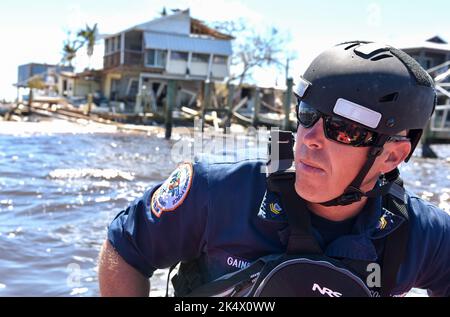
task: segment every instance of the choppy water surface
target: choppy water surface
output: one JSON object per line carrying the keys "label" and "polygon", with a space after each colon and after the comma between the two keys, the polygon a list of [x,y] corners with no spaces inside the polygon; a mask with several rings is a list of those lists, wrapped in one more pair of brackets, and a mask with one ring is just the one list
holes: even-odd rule
{"label": "choppy water surface", "polygon": [[[100,247],[106,236],[106,227],[118,212],[143,193],[146,188],[166,178],[177,163],[171,160],[172,146],[182,136],[192,147],[193,139],[185,133],[174,135],[175,140],[165,141],[161,130],[147,135],[91,130],[86,128],[50,129],[43,133],[20,125],[0,123],[0,296],[98,296],[96,263]],[[409,164],[402,167],[402,175],[409,189],[445,209],[450,210],[450,146],[435,146],[441,159],[433,160],[414,157]],[[160,297],[165,291],[166,271],[157,271],[152,281],[152,294]],[[250,148],[256,144],[246,143]],[[265,149],[265,145],[260,145],[259,149]]]}

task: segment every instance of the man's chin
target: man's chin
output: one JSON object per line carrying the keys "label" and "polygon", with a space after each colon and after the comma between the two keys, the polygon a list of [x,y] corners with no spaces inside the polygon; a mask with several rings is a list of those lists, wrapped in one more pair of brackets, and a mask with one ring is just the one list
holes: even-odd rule
{"label": "man's chin", "polygon": [[306,201],[313,203],[319,203],[327,201],[326,197],[322,197],[317,195],[318,191],[320,190],[316,190],[312,187],[307,187],[303,185],[301,185],[295,184],[295,188],[296,192],[300,197]]}

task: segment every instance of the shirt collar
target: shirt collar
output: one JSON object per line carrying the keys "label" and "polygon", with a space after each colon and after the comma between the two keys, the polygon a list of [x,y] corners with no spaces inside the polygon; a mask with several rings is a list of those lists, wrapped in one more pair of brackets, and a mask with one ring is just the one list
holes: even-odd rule
{"label": "shirt collar", "polygon": [[[384,238],[400,226],[405,219],[382,207],[382,197],[376,198],[369,198],[363,210],[358,214],[352,229],[351,234],[339,237],[328,245],[325,250],[326,255],[332,257],[340,257],[358,260],[370,261],[374,261],[378,258],[376,250],[372,240]],[[266,191],[258,213],[258,217],[265,221],[278,223],[287,221],[285,212],[279,196],[274,192]],[[320,233],[313,228],[313,232],[320,243]]]}
{"label": "shirt collar", "polygon": [[341,236],[329,244],[325,252],[327,256],[336,257],[343,257],[357,260],[370,261],[374,261],[378,259],[378,255],[375,247],[372,241],[386,237],[401,225],[405,219],[382,207],[382,197],[369,199],[365,207],[358,215],[350,235]]}

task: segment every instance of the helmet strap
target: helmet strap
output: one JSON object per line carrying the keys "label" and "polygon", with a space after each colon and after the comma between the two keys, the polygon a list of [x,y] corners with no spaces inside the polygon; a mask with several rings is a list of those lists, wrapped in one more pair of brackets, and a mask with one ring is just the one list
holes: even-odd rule
{"label": "helmet strap", "polygon": [[378,139],[375,145],[370,148],[367,159],[365,163],[358,174],[348,187],[345,189],[343,194],[331,200],[319,204],[326,206],[348,205],[361,200],[362,197],[374,197],[382,195],[384,191],[389,191],[389,182],[379,188],[375,188],[370,191],[366,192],[361,191],[359,188],[364,180],[376,159],[383,151],[383,147],[389,136],[387,135],[379,135]]}

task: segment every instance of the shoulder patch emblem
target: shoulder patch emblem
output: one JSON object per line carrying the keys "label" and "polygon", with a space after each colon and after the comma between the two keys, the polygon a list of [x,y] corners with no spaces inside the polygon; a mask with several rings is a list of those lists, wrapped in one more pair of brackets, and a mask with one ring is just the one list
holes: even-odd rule
{"label": "shoulder patch emblem", "polygon": [[151,202],[151,211],[156,217],[160,217],[163,212],[174,210],[182,204],[188,193],[192,183],[193,173],[192,163],[182,163],[173,171],[169,177],[153,195]]}
{"label": "shoulder patch emblem", "polygon": [[379,221],[377,227],[377,229],[382,230],[384,230],[386,228],[387,224],[388,224],[386,219],[383,214],[383,216],[379,219]]}
{"label": "shoulder patch emblem", "polygon": [[271,212],[277,215],[282,211],[282,210],[279,204],[277,203],[270,203],[270,208]]}

